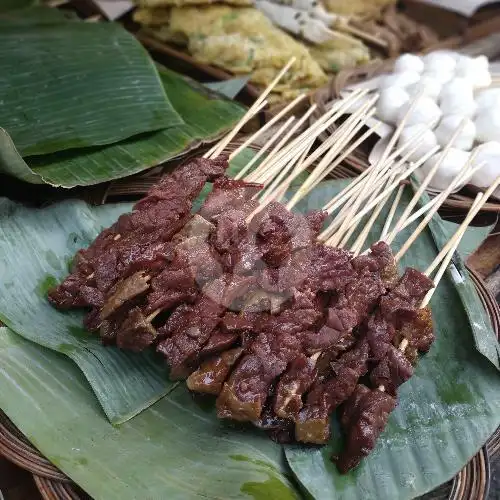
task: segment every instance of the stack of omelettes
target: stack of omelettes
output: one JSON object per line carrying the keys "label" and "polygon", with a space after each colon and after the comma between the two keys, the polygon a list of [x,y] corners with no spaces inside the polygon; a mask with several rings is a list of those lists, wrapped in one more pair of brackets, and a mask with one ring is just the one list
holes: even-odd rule
{"label": "stack of omelettes", "polygon": [[[434,340],[430,308],[418,308],[427,292],[434,286],[432,280],[415,269],[407,269],[400,278],[391,250],[383,241],[372,246],[370,253],[354,257],[350,252],[315,241],[326,215],[322,212],[294,213],[276,201],[259,208],[253,197],[263,186],[225,177],[224,173],[228,165],[226,157],[213,160],[199,158],[187,163],[162,179],[131,211],[101,233],[88,248],[77,253],[72,274],[48,294],[50,302],[58,308],[90,307],[84,323],[89,330],[98,331],[104,343],[137,352],[152,346],[167,359],[172,379],[187,379],[187,386],[194,392],[215,395],[218,417],[251,422],[270,431],[276,440],[323,444],[330,438],[329,415],[340,406],[340,421],[347,438],[345,448],[336,461],[341,473],[352,469],[372,450],[396,403],[396,389],[411,376],[418,351],[427,351]],[[213,182],[213,190],[195,215],[190,210],[206,181]]]}

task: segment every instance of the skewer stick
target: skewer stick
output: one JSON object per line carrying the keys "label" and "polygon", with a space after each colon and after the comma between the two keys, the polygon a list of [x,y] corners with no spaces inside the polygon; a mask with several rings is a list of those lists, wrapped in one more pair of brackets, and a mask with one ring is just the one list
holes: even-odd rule
{"label": "skewer stick", "polygon": [[267,130],[277,122],[307,96],[304,94],[302,94],[297,97],[270,120],[262,127],[250,137],[241,145],[234,151],[230,154],[229,159],[232,159],[244,149],[251,144]]}
{"label": "skewer stick", "polygon": [[[430,220],[437,211],[441,203],[438,202],[433,205],[426,215],[422,221],[415,230],[395,256],[395,262],[399,261],[402,256],[404,255],[411,245],[425,228]],[[475,154],[472,154],[464,165],[461,169],[457,177],[469,170],[469,168],[475,157]],[[445,200],[454,188],[455,183],[451,183],[450,186],[439,195],[441,202]]]}
{"label": "skewer stick", "polygon": [[[404,153],[405,162],[411,154],[413,154],[420,145],[423,139],[423,131],[412,136],[410,140],[393,152],[388,158],[386,164],[387,169],[393,161],[394,162],[396,158]],[[348,186],[345,190],[340,193],[322,208],[331,214],[334,211],[343,203],[348,192],[364,179],[370,172],[373,167],[369,167]],[[409,151],[405,150],[409,149]]]}
{"label": "skewer stick", "polygon": [[275,78],[262,93],[252,106],[251,106],[247,112],[239,121],[230,133],[220,141],[211,154],[207,153],[204,157],[209,158],[214,158],[219,155],[243,126],[253,115],[269,94],[274,88],[284,75],[291,67],[295,62],[297,58],[292,57],[285,66],[278,74]]}
{"label": "skewer stick", "polygon": [[444,260],[434,280],[436,286],[444,273],[461,239],[466,232],[467,228],[489,198],[500,184],[500,177],[499,175],[491,186],[490,186],[486,192],[478,194],[467,216],[455,233],[451,239],[445,246],[434,260],[429,266],[424,273],[428,276],[432,273],[445,255],[449,257],[448,261]]}
{"label": "skewer stick", "polygon": [[[273,165],[284,160],[284,158],[290,159],[293,154],[301,154],[296,151],[302,151],[304,146],[311,139],[317,137],[335,122],[345,112],[347,108],[356,102],[368,92],[362,89],[360,92],[354,93],[346,99],[336,101],[329,111],[326,113],[304,132],[298,136],[280,151],[277,154],[274,158],[268,157],[265,162]],[[307,160],[307,166],[313,163],[329,146],[326,140],[321,146],[317,148],[311,156]]]}
{"label": "skewer stick", "polygon": [[[341,160],[337,161],[333,161],[338,154],[349,140],[359,132],[365,125],[368,119],[374,114],[374,109],[369,114],[358,123],[354,122],[354,128],[351,123],[347,127],[346,131],[338,129],[339,132],[343,132],[343,134],[338,133],[339,137],[334,136],[336,140],[334,145],[328,152],[314,169],[306,180],[288,203],[287,207],[290,211],[296,203],[305,196],[337,166],[338,166]],[[294,177],[297,177],[304,169],[304,162],[300,170],[296,170]]]}
{"label": "skewer stick", "polygon": [[[444,201],[445,197],[443,197],[441,192],[440,194],[431,199],[430,201],[410,216],[406,220],[402,227],[397,231],[394,228],[384,241],[389,244],[393,241],[398,232],[404,229],[418,219],[422,215],[430,210],[433,206],[437,204],[441,205]],[[458,186],[465,182],[466,179],[473,175],[473,174],[484,166],[484,161],[482,163],[474,167],[472,170],[464,172],[452,181],[453,187],[453,191]]]}
{"label": "skewer stick", "polygon": [[465,231],[470,223],[477,213],[475,209],[480,203],[482,198],[484,197],[484,193],[478,193],[471,207],[467,216],[452,237],[441,250],[433,261],[424,272],[425,276],[430,276],[433,272],[439,265],[443,259],[447,256],[450,251],[454,246],[456,240],[461,238],[461,234]]}
{"label": "skewer stick", "polygon": [[[346,211],[342,211],[335,219],[330,226],[326,228],[319,237],[324,239],[330,237],[345,220]],[[406,147],[406,144],[394,152],[387,161],[386,165],[382,168],[378,177],[386,176],[390,167],[392,166],[392,159],[400,154],[398,153]],[[408,151],[402,156],[396,164],[399,167],[404,164],[410,155],[419,147],[423,137],[420,136],[417,143]],[[418,161],[415,167],[416,168],[426,161],[428,157],[432,155],[437,150],[437,146]],[[371,199],[363,212],[355,222],[357,223],[359,219],[365,215],[370,207],[376,206],[376,201],[374,205]],[[334,205],[327,210],[330,215],[336,207]],[[352,201],[354,193],[351,193],[350,198]],[[396,184],[390,189],[392,190],[398,184]],[[350,222],[349,225],[345,230],[347,230],[350,226]],[[358,191],[359,187],[355,190]]]}
{"label": "skewer stick", "polygon": [[293,127],[289,128],[287,133],[277,145],[273,149],[269,155],[255,170],[247,179],[258,182],[262,182],[270,175],[269,170],[271,170],[269,166],[269,158],[272,158],[276,153],[280,151],[287,142],[293,135],[303,124],[311,115],[317,107],[317,105],[312,105],[309,109],[297,122]]}
{"label": "skewer stick", "polygon": [[[392,193],[388,193],[386,197],[382,199],[378,205],[373,212],[365,226],[353,245],[351,250],[355,256],[359,255],[362,248],[365,243],[369,233],[378,217],[383,208],[389,199]],[[388,185],[392,181],[396,174],[393,174],[387,182]]]}
{"label": "skewer stick", "polygon": [[[234,178],[239,179],[243,177],[259,159],[285,131],[289,129],[290,125],[296,120],[295,116],[291,116],[278,130],[264,145],[256,154]],[[260,166],[258,166],[256,170],[257,171]]]}
{"label": "skewer stick", "polygon": [[436,148],[434,148],[418,161],[414,163],[405,171],[397,177],[385,191],[377,196],[373,201],[368,203],[357,215],[353,217],[347,227],[349,227],[353,224],[357,224],[361,218],[365,216],[380,200],[384,198],[387,193],[391,191],[405,179],[408,177],[427,160],[428,157],[435,153]]}
{"label": "skewer stick", "polygon": [[[352,113],[343,125],[336,130],[328,140],[328,145],[332,144],[328,152],[304,183],[291,199],[286,206],[290,210],[311,188],[316,179],[320,178],[340,149],[344,147],[345,143],[357,133],[375,111],[373,110],[368,113],[368,109],[376,102],[376,96],[359,108],[356,112]],[[303,165],[312,163],[309,158]]]}
{"label": "skewer stick", "polygon": [[365,32],[359,29],[354,27],[349,24],[347,19],[343,18],[339,18],[335,23],[335,27],[358,38],[362,40],[378,46],[385,49],[388,47],[388,43],[384,40],[374,35]]}
{"label": "skewer stick", "polygon": [[380,238],[382,241],[386,237],[388,233],[398,206],[399,206],[400,201],[405,188],[402,184],[398,189],[398,190],[392,204],[386,220],[384,224]]}
{"label": "skewer stick", "polygon": [[448,142],[446,144],[434,166],[428,173],[417,190],[395,225],[394,231],[399,231],[403,226],[406,220],[422,195],[437,171],[440,167],[452,145],[465,126],[466,121],[463,119]]}

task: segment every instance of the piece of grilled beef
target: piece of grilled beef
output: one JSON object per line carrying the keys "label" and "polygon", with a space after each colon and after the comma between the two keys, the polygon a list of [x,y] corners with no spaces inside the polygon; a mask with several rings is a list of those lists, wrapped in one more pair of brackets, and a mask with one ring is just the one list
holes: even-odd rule
{"label": "piece of grilled beef", "polygon": [[342,428],[346,436],[345,448],[335,460],[339,471],[344,474],[357,466],[363,458],[367,456],[375,447],[377,440],[387,423],[390,414],[396,406],[396,399],[390,395],[377,389],[372,390],[359,383],[350,397],[342,406],[340,420]]}

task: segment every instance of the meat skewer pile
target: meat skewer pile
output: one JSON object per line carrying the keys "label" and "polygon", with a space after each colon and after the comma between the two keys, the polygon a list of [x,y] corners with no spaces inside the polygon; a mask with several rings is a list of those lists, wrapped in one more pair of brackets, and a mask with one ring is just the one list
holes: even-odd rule
{"label": "meat skewer pile", "polygon": [[[98,331],[104,343],[136,351],[153,347],[166,358],[172,380],[186,379],[190,391],[217,396],[217,416],[255,424],[272,432],[275,438],[322,444],[330,438],[329,416],[341,404],[341,423],[348,437],[346,449],[337,463],[343,473],[355,466],[372,449],[394,406],[397,387],[411,376],[418,351],[427,351],[433,339],[430,310],[417,308],[434,284],[424,273],[408,268],[400,279],[390,247],[383,241],[371,246],[371,253],[355,256],[345,249],[326,245],[317,240],[327,213],[319,211],[304,215],[292,212],[277,200],[318,151],[307,156],[312,139],[305,133],[276,152],[265,168],[256,168],[248,177],[254,181],[267,180],[269,187],[261,203],[256,200],[263,184],[226,178],[227,158],[218,157],[229,141],[225,139],[203,158],[196,159],[167,176],[115,224],[101,233],[90,247],[77,253],[73,271],[59,286],[49,292],[49,301],[58,308],[90,307],[84,323],[89,330]],[[384,203],[389,193],[382,186],[410,174],[414,166],[400,174],[387,154],[366,178],[358,195],[359,203],[368,197],[368,185],[375,183]],[[310,190],[334,166],[336,155],[359,129],[361,115],[357,115],[334,137],[342,144],[329,150],[308,179]],[[207,180],[213,182],[213,189],[197,214],[191,214],[192,204]],[[335,111],[313,130],[318,135]],[[272,184],[284,169],[286,174]]]}

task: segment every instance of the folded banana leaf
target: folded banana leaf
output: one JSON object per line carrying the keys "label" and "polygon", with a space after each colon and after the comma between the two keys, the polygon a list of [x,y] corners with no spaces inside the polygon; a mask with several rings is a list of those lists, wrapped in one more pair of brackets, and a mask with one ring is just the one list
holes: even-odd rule
{"label": "folded banana leaf", "polygon": [[246,498],[284,500],[295,500],[299,497],[288,478],[282,450],[261,433],[238,429],[222,424],[216,419],[211,402],[193,400],[183,387],[178,388],[139,416],[119,427],[111,426],[102,414],[88,385],[76,366],[61,355],[25,340],[5,328],[0,328],[0,406],[30,440],[58,467],[83,487],[96,500],[151,499],[183,500],[192,498],[225,499]]}
{"label": "folded banana leaf", "polygon": [[180,125],[184,122],[170,103],[153,63],[146,51],[133,36],[118,24],[71,22],[64,19],[50,23],[2,22],[0,33],[0,101],[2,105],[0,124],[10,136],[21,156],[45,155],[60,151],[112,144],[135,135]]}
{"label": "folded banana leaf", "polygon": [[200,145],[200,143],[213,141],[225,133],[240,119],[244,112],[244,108],[235,102],[223,98],[219,95],[163,67],[160,71],[161,82],[175,110],[183,120],[183,124],[160,131],[134,137],[110,146],[63,152],[24,159],[19,155],[9,135],[0,128],[0,172],[4,172],[30,183],[42,183],[69,188],[77,186],[95,184],[127,176],[150,168],[175,157]]}
{"label": "folded banana leaf", "polygon": [[[169,387],[166,397],[117,429],[107,423],[89,389],[80,403],[66,396],[62,373],[71,373],[71,378],[78,377],[76,367],[58,356],[34,345],[28,358],[24,353],[28,345],[20,339],[22,355],[13,354],[11,335],[6,354],[0,356],[0,373],[3,377],[0,405],[35,444],[96,498],[108,499],[129,497],[140,488],[140,498],[180,498],[202,496],[206,498],[293,498],[293,494],[276,465],[269,467],[269,456],[279,456],[280,447],[265,440],[259,431],[249,428],[233,428],[215,418],[212,402],[197,408],[182,384]],[[429,354],[421,358],[413,378],[402,387],[399,407],[392,415],[375,451],[355,470],[344,476],[339,475],[329,457],[342,441],[336,432],[329,445],[322,449],[294,446],[285,448],[287,460],[304,495],[319,499],[336,498],[347,500],[389,498],[405,499],[420,495],[451,478],[473,455],[500,424],[500,380],[492,365],[475,350],[472,329],[452,281],[446,276],[435,293],[432,303],[437,339]],[[124,354],[110,348],[103,348],[79,328],[80,315],[73,312],[63,314],[50,308],[43,299],[47,285],[64,276],[66,264],[76,249],[131,206],[126,204],[89,208],[76,200],[37,211],[6,203],[0,219],[0,255],[5,285],[0,296],[0,319],[23,337],[56,349],[74,359],[84,372],[103,408],[121,405],[122,414],[134,415],[141,407],[131,408],[130,396],[149,382],[153,387],[161,378],[160,369],[136,354],[121,373]],[[405,256],[401,264],[424,269],[438,252],[431,233],[426,230]],[[346,184],[336,180],[320,184],[298,208],[302,210],[320,207]],[[479,245],[484,229],[468,231],[468,248]],[[80,409],[86,421],[88,407],[100,420],[85,426],[77,417]],[[387,214],[385,209],[370,237],[375,241]],[[121,380],[133,364],[137,370],[134,374],[142,378],[142,387],[137,386],[137,376]],[[84,385],[81,376],[78,383],[70,379],[66,385],[76,393]],[[43,376],[47,369],[40,351],[56,374]],[[396,241],[395,248],[409,235],[411,227]],[[63,416],[62,407],[74,407],[73,413]],[[129,462],[123,450],[135,450]],[[398,212],[404,208],[410,196],[408,191]],[[80,364],[83,356],[93,371]],[[217,451],[230,443],[231,451]],[[59,429],[70,428],[57,438]],[[55,398],[43,403],[41,398]]]}

